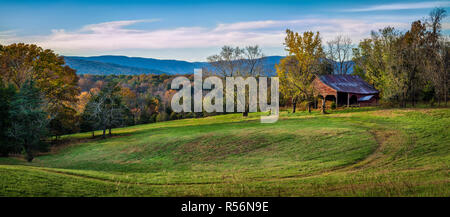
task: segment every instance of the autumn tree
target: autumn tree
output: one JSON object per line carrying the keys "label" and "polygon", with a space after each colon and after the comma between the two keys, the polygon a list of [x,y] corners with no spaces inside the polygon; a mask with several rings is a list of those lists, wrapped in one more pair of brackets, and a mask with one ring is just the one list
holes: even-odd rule
{"label": "autumn tree", "polygon": [[137,121],[137,117],[138,117],[135,111],[135,108],[137,108],[137,97],[136,93],[131,90],[130,88],[126,87],[121,87],[121,89],[119,93],[125,106],[128,108],[134,109],[129,111],[133,114],[133,124]]}
{"label": "autumn tree", "polygon": [[401,49],[401,33],[391,27],[387,27],[376,32],[371,32],[371,38],[361,41],[357,48],[353,50],[355,66],[355,72],[364,74],[363,77],[378,90],[380,90],[380,95],[385,99],[398,102],[402,104],[406,99],[407,92],[408,88],[407,83],[408,77],[402,61]]}
{"label": "autumn tree", "polygon": [[89,101],[91,96],[91,93],[88,91],[84,91],[80,93],[81,94],[77,96],[78,102],[75,108],[76,108],[76,112],[79,114],[83,113],[84,109]]}
{"label": "autumn tree", "polygon": [[293,106],[292,111],[294,114],[296,111],[296,106],[299,100],[302,93],[298,88],[293,88],[294,85],[290,82],[293,81],[288,77],[288,73],[295,73],[295,71],[299,68],[297,59],[293,56],[288,56],[285,58],[281,59],[279,64],[276,65],[277,76],[279,77],[279,85],[280,91],[283,97],[288,100],[291,100],[292,106]]}
{"label": "autumn tree", "polygon": [[358,47],[354,49],[354,55],[353,60],[355,63],[354,71],[378,89],[382,98],[387,101],[397,103],[404,108],[409,101],[413,107],[420,99],[421,95],[423,100],[427,92],[434,93],[434,98],[438,100],[446,100],[446,94],[448,94],[449,70],[449,42],[440,33],[441,24],[440,23],[446,14],[445,10],[439,8],[432,11],[429,18],[426,22],[418,20],[412,23],[410,29],[403,33],[391,27],[387,27],[371,34],[371,38],[361,41]]}
{"label": "autumn tree", "polygon": [[[297,97],[301,100],[307,102],[308,106],[308,110],[309,112],[316,95],[311,84],[317,74],[322,74],[321,69],[323,69],[323,60],[325,56],[323,50],[319,33],[307,32],[300,34],[287,29],[286,32],[285,43],[284,43],[286,51],[288,51],[289,56],[282,60],[277,66],[277,72],[280,79],[280,85],[284,93],[290,95],[293,97]],[[325,109],[325,105],[322,105],[323,109]],[[325,104],[325,98],[322,103]]]}
{"label": "autumn tree", "polygon": [[20,43],[6,46],[0,46],[0,77],[4,82],[12,84],[19,90],[28,80],[33,80],[36,86],[43,93],[48,106],[46,110],[50,115],[54,117],[52,126],[52,132],[56,135],[60,135],[66,132],[67,129],[60,128],[62,123],[64,127],[75,126],[73,122],[75,119],[73,110],[77,101],[76,97],[79,93],[79,89],[77,85],[78,78],[74,70],[66,65],[63,57],[56,54],[51,50],[42,48],[32,44],[26,44]]}
{"label": "autumn tree", "polygon": [[[83,92],[78,96],[79,100],[77,107],[78,114],[83,114],[91,96],[97,95],[102,87],[111,82],[116,82],[121,89],[118,93],[121,97],[124,104],[129,110],[131,114],[130,118],[127,118],[125,124],[142,124],[155,122],[157,116],[159,112],[164,111],[169,112],[170,107],[166,106],[170,103],[170,99],[165,95],[170,95],[171,90],[169,87],[171,80],[176,76],[162,75],[143,74],[139,75],[110,75],[106,76],[100,75],[80,75],[80,80],[83,84]],[[81,131],[89,131],[89,124],[81,117],[82,120],[80,124]]]}
{"label": "autumn tree", "polygon": [[138,111],[139,123],[151,123],[156,121],[156,117],[160,110],[161,106],[161,99],[157,96],[153,96],[149,94],[145,94],[147,95],[141,95],[138,99],[138,105],[137,107]]}
{"label": "autumn tree", "polygon": [[60,136],[73,133],[78,132],[79,128],[79,118],[75,109],[69,106],[63,105],[58,105],[60,106],[50,107],[52,114],[51,112],[52,117],[48,126],[50,130],[50,134],[55,137],[54,138],[55,143],[56,142]]}
{"label": "autumn tree", "polygon": [[86,106],[85,112],[88,117],[95,125],[93,128],[100,129],[103,131],[102,137],[105,138],[106,136],[106,130],[109,130],[109,134],[111,137],[111,132],[113,127],[123,126],[130,114],[128,108],[122,103],[122,99],[119,93],[121,88],[114,82],[110,82],[103,86],[99,93],[91,97],[91,101]]}
{"label": "autumn tree", "polygon": [[425,37],[426,33],[426,27],[424,23],[420,21],[416,21],[412,23],[411,27],[400,39],[400,62],[402,63],[400,66],[405,73],[406,77],[407,95],[413,106],[414,106],[417,100],[418,93],[423,86],[423,82],[426,79],[425,74],[425,60],[428,59],[424,56],[426,43]]}

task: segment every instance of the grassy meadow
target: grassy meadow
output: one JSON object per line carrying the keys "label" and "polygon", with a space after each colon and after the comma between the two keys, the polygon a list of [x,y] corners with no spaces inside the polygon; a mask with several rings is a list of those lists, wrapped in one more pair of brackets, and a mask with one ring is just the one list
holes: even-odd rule
{"label": "grassy meadow", "polygon": [[55,147],[48,153],[43,153],[30,163],[19,157],[0,158],[0,196],[446,196],[450,196],[450,108],[385,109],[379,108],[356,108],[334,111],[324,116],[315,111],[311,114],[301,111],[297,113],[282,112],[279,121],[273,124],[260,124],[259,114],[253,113],[246,119],[240,114],[221,115],[199,119],[187,119],[114,129],[113,137],[103,140],[99,138],[91,139],[91,133],[83,133],[64,136],[64,143]]}

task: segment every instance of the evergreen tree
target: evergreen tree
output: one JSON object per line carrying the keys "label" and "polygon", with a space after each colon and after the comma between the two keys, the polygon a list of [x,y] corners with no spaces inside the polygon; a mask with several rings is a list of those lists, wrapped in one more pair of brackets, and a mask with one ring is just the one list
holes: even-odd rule
{"label": "evergreen tree", "polygon": [[11,101],[14,96],[15,92],[15,88],[11,85],[7,87],[4,86],[3,82],[0,81],[0,137],[0,156],[8,156],[8,154],[14,151],[14,147],[10,140],[10,139],[7,133],[8,129],[11,127],[11,123],[10,116],[9,114],[11,105]]}
{"label": "evergreen tree", "polygon": [[41,93],[32,80],[28,80],[22,86],[11,102],[11,107],[9,113],[11,120],[11,126],[8,131],[14,144],[22,149],[25,154],[27,161],[31,162],[33,159],[33,153],[36,151],[45,151],[46,145],[41,139],[48,137],[48,131],[47,126],[49,122],[48,114],[45,111],[44,101]]}

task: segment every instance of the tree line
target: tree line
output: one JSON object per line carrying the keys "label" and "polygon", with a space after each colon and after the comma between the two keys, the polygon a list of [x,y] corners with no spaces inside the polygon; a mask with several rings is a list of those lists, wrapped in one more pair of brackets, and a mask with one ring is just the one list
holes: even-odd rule
{"label": "tree line", "polygon": [[442,21],[446,16],[446,11],[440,7],[432,11],[427,19],[422,20],[418,20],[412,23],[410,28],[407,32],[402,32],[392,27],[388,27],[372,32],[371,37],[360,42],[357,48],[353,48],[355,67],[355,73],[359,75],[380,90],[382,97],[385,101],[404,107],[409,103],[413,106],[420,101],[427,101],[433,104],[443,102],[447,104],[449,88],[449,65],[450,59],[449,52],[450,46],[449,35],[442,35]]}
{"label": "tree line", "polygon": [[[276,65],[277,74],[280,79],[281,103],[286,105],[289,100],[295,113],[298,102],[306,103],[306,108],[311,112],[311,107],[318,99],[318,95],[311,84],[315,76],[325,74],[347,74],[352,73],[361,77],[380,91],[381,102],[392,106],[397,105],[406,108],[408,101],[413,107],[419,102],[427,102],[433,105],[443,103],[447,104],[449,89],[449,53],[450,45],[449,36],[442,34],[442,21],[446,16],[446,11],[441,8],[437,8],[432,11],[427,19],[414,21],[406,32],[402,32],[392,27],[386,27],[377,31],[372,31],[370,38],[364,39],[354,48],[348,36],[339,35],[334,39],[327,42],[327,46],[323,46],[319,32],[308,32],[298,33],[287,29],[284,45],[288,55]],[[325,100],[322,100],[322,112],[325,113]]]}
{"label": "tree line", "polygon": [[[7,156],[13,154],[23,154],[28,161],[32,161],[36,153],[48,151],[49,146],[58,142],[59,138],[63,135],[79,132],[92,132],[93,137],[95,131],[101,130],[101,137],[111,136],[113,128],[118,127],[157,122],[184,118],[201,117],[207,114],[199,113],[174,113],[168,105],[175,91],[170,89],[171,80],[176,76],[162,75],[110,75],[106,76],[88,75],[77,76],[76,71],[66,65],[63,57],[56,54],[51,50],[42,48],[32,44],[17,43],[5,46],[0,45],[0,113],[2,118],[0,122],[0,156]],[[192,75],[187,75],[188,78],[192,79]]]}
{"label": "tree line", "polygon": [[[75,71],[66,65],[63,57],[56,54],[51,50],[42,48],[32,44],[17,43],[5,46],[0,45],[0,111],[1,115],[0,126],[0,155],[5,156],[12,154],[23,154],[28,161],[32,161],[36,153],[45,151],[63,135],[79,132],[102,130],[102,137],[106,138],[106,130],[110,136],[112,128],[150,122],[168,120],[169,116],[161,108],[161,97],[152,95],[154,93],[165,94],[169,77],[165,75],[147,76],[121,77],[111,76],[111,79],[97,79],[90,88],[91,76],[77,76]],[[131,85],[127,85],[126,81],[129,81]],[[145,82],[150,80],[149,85]]]}
{"label": "tree line", "polygon": [[[170,101],[175,91],[170,88],[171,80],[177,76],[170,75],[111,75],[107,76],[91,75],[77,75],[75,71],[66,65],[63,57],[56,54],[51,50],[42,48],[35,45],[19,43],[6,46],[0,45],[0,115],[0,154],[4,156],[11,154],[24,154],[28,161],[32,160],[36,152],[45,151],[63,135],[78,132],[91,132],[95,138],[94,131],[101,130],[101,138],[112,134],[112,129],[117,127],[194,117],[202,117],[215,114],[199,113],[174,113],[170,107]],[[409,30],[404,33],[389,26],[373,33],[370,38],[364,39],[355,48],[349,37],[341,35],[323,45],[319,32],[308,32],[298,33],[287,29],[284,44],[288,55],[276,65],[276,71],[280,81],[281,105],[292,104],[295,113],[297,103],[304,103],[309,112],[318,98],[311,84],[315,76],[325,74],[347,74],[351,72],[360,76],[379,90],[383,101],[392,105],[406,106],[408,102],[413,106],[419,102],[423,101],[435,104],[447,103],[449,88],[449,36],[442,34],[442,21],[446,15],[446,10],[438,8],[431,12],[429,18],[413,22]],[[264,67],[264,54],[258,45],[243,47],[224,46],[219,53],[207,58],[211,66],[206,69],[206,75],[213,75],[221,77],[231,76],[254,77],[267,76]],[[245,109],[243,116],[248,116],[249,99],[234,104],[244,103]],[[192,81],[194,75],[185,75]],[[324,100],[321,111],[325,112]]]}

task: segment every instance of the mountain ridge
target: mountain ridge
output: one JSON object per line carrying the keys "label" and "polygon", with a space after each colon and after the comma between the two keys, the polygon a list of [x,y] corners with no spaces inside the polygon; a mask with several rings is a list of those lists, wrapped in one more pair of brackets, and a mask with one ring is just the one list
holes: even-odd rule
{"label": "mountain ridge", "polygon": [[[171,75],[180,74],[192,74],[195,68],[207,68],[211,67],[209,63],[200,61],[194,62],[179,60],[164,60],[152,58],[136,57],[132,57],[117,55],[104,55],[100,56],[92,56],[88,57],[74,56],[65,56],[66,64],[70,67],[76,69],[78,74],[140,74],[136,72],[141,71],[147,74],[145,70],[150,70],[156,73],[153,74],[161,74],[163,73]],[[275,66],[283,56],[266,56],[264,66],[272,75],[275,71],[274,68]],[[124,69],[128,72],[114,73],[120,69]],[[106,71],[109,69],[115,72]],[[98,67],[94,65],[98,63]],[[99,71],[103,69],[103,73]]]}
{"label": "mountain ridge", "polygon": [[[170,60],[150,58],[140,57],[131,57],[120,55],[102,55],[100,56],[91,56],[87,57],[77,56],[65,56],[66,64],[70,67],[77,70],[77,74],[85,74],[108,75],[112,74],[121,75],[153,74],[166,74],[170,75],[183,74],[192,74],[196,68],[211,68],[212,66],[207,62],[195,61],[197,62],[192,62],[181,60],[176,60],[170,59]],[[265,56],[264,59],[264,67],[267,73],[272,76],[275,75],[275,65],[279,63],[284,56]],[[335,62],[334,64],[335,72],[339,65],[340,64]],[[350,74],[354,71],[351,67],[349,74]]]}
{"label": "mountain ridge", "polygon": [[125,66],[118,64],[87,60],[69,57],[65,57],[65,61],[68,66],[72,68],[77,70],[77,74],[85,74],[104,75],[108,75],[112,74],[117,75],[128,75],[149,74],[162,74],[167,72],[154,69],[150,69],[135,67]]}

